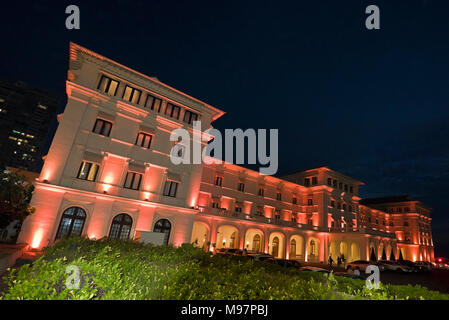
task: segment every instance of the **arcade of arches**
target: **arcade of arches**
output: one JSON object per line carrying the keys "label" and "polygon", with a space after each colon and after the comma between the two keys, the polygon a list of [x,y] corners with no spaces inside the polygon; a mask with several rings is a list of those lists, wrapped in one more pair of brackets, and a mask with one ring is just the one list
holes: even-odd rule
{"label": "arcade of arches", "polygon": [[[254,252],[262,252],[271,254],[277,258],[285,258],[313,262],[327,261],[329,254],[335,261],[338,256],[344,255],[346,261],[376,259],[374,260],[387,259],[397,259],[399,256],[399,249],[395,243],[391,243],[387,240],[379,241],[367,238],[362,241],[346,239],[338,240],[332,240],[324,238],[319,234],[312,233],[306,234],[285,234],[284,232],[275,230],[271,231],[264,230],[255,226],[246,228],[241,226],[230,224],[225,224],[219,225],[214,229],[205,221],[194,221],[191,238],[191,243],[205,250],[213,251],[217,249],[227,248],[244,249]],[[402,252],[405,260],[406,253]]]}

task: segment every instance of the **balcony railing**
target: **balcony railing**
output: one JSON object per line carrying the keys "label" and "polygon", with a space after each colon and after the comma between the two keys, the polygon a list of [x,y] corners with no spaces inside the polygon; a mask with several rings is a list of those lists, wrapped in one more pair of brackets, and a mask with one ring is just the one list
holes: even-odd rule
{"label": "balcony railing", "polygon": [[205,214],[227,217],[246,220],[270,224],[279,225],[277,226],[296,228],[302,230],[311,230],[324,232],[337,233],[360,233],[392,238],[395,238],[395,233],[390,233],[382,231],[359,227],[351,227],[347,226],[343,228],[333,228],[314,226],[313,225],[297,223],[293,221],[287,221],[279,219],[271,218],[255,214],[247,214],[240,212],[230,211],[225,209],[206,207],[199,207],[200,213]]}
{"label": "balcony railing", "polygon": [[205,207],[199,207],[200,213],[233,218],[241,219],[270,224],[278,225],[284,227],[289,227],[296,228],[304,230],[311,230],[322,231],[322,228],[313,225],[297,223],[293,221],[287,221],[279,219],[271,218],[255,214],[247,214],[240,212],[230,211],[225,209]]}

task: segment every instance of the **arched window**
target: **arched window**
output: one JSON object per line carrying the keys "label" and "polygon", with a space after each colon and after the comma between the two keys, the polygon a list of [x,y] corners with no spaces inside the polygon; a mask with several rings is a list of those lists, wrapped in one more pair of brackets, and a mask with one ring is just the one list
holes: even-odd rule
{"label": "arched window", "polygon": [[120,214],[116,216],[115,216],[112,222],[111,229],[110,228],[109,238],[116,239],[128,239],[129,237],[132,225],[133,222],[131,217],[129,215],[125,214]]}
{"label": "arched window", "polygon": [[253,238],[252,250],[255,251],[259,252],[260,250],[260,244],[261,238],[259,234],[256,234]]}
{"label": "arched window", "polygon": [[278,237],[274,237],[273,239],[272,246],[272,254],[274,257],[278,257],[279,249],[279,239]]}
{"label": "arched window", "polygon": [[164,239],[164,245],[168,245],[171,228],[171,223],[166,219],[161,219],[157,221],[154,227],[154,232],[160,232],[165,234]]}
{"label": "arched window", "polygon": [[295,259],[296,257],[296,240],[294,239],[292,239],[290,245],[290,257],[291,259]]}
{"label": "arched window", "polygon": [[85,221],[86,217],[86,213],[82,208],[78,207],[71,207],[66,209],[63,214],[59,225],[56,237],[56,240],[65,236],[77,236],[81,235]]}

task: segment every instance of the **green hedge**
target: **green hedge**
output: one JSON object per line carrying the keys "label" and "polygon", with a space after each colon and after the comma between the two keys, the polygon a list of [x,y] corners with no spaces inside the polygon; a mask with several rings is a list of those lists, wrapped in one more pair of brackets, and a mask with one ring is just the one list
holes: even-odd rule
{"label": "green hedge", "polygon": [[[82,238],[69,238],[60,241],[52,247],[45,248],[43,256],[32,264],[21,267],[18,271],[12,270],[4,279],[8,285],[7,291],[3,293],[0,299],[206,299],[258,299],[268,300],[273,299],[448,299],[449,296],[420,287],[386,285],[377,290],[368,290],[365,286],[364,281],[311,272],[303,272],[292,269],[286,269],[275,265],[254,261],[244,257],[218,255],[213,257],[191,245],[184,245],[179,248],[145,245],[127,241],[102,240],[94,241]],[[81,271],[81,289],[67,289],[66,282],[69,276],[65,272],[68,265],[76,265]]]}

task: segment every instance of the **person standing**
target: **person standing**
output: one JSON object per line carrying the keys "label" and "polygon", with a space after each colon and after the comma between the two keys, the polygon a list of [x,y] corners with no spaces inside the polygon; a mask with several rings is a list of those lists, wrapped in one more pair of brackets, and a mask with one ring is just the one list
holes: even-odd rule
{"label": "person standing", "polygon": [[333,256],[329,255],[328,262],[329,266],[332,267],[333,261],[332,257]]}

